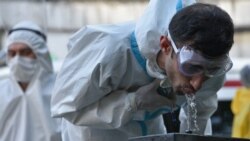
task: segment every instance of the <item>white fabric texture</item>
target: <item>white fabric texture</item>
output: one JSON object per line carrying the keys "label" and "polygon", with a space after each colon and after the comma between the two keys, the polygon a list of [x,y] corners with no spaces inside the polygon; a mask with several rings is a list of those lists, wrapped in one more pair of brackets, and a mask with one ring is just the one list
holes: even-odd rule
{"label": "white fabric texture", "polygon": [[[49,56],[49,51],[46,45],[46,42],[37,35],[31,32],[27,31],[19,30],[20,31],[15,31],[10,34],[7,39],[6,50],[7,50],[10,44],[17,42],[27,43],[28,46],[32,49],[35,54],[37,58],[38,64],[38,69],[34,76],[31,80],[25,92],[21,88],[17,81],[11,74],[9,78],[4,79],[0,81],[1,92],[0,107],[0,141],[61,141],[60,128],[60,120],[52,118],[50,112],[50,103],[52,87],[54,86],[55,76],[53,69],[51,60]],[[36,27],[36,24],[29,22],[22,22],[16,26],[34,29],[33,27]]]}
{"label": "white fabric texture", "polygon": [[[54,89],[52,99],[52,115],[56,117],[63,117],[69,121],[64,120],[63,127],[67,127],[63,132],[63,141],[73,141],[77,140],[86,141],[125,141],[130,137],[139,136],[143,135],[143,126],[135,120],[132,120],[137,113],[133,95],[135,90],[142,86],[151,82],[149,77],[138,63],[131,51],[130,42],[130,36],[134,28],[134,23],[124,23],[124,24],[97,26],[88,26],[82,29],[74,35],[82,34],[81,38],[75,39],[74,36],[70,42],[73,46],[69,45],[70,51],[66,58],[58,75]],[[147,134],[160,133],[166,133],[161,115],[149,122],[142,121],[145,126],[155,128],[148,128]],[[74,124],[79,126],[72,125]]]}
{"label": "white fabric texture", "polygon": [[[130,41],[132,32],[135,31],[135,35],[142,55],[148,60],[156,61],[156,55],[160,49],[159,43],[161,35],[166,32],[169,21],[175,12],[171,11],[171,7],[176,8],[178,0],[151,0],[145,12],[148,16],[144,15],[136,24],[130,23],[125,23],[113,25],[96,25],[84,27],[72,36],[68,45],[69,52],[66,57],[57,78],[53,92],[52,99],[52,116],[57,117],[63,117],[63,141],[73,141],[77,140],[86,141],[126,141],[130,137],[154,134],[162,134],[166,132],[163,122],[162,117],[158,116],[150,120],[144,120],[144,111],[138,111],[134,102],[134,92],[140,87],[150,83],[152,81],[138,62],[131,50],[131,45]],[[203,89],[199,92],[207,93],[202,100],[206,102],[206,96],[212,95],[216,95],[217,88]],[[204,110],[198,110],[209,115],[212,110],[206,111],[205,109],[210,106],[216,109],[214,105],[207,105],[201,104],[199,108]],[[163,14],[165,9],[170,14],[166,16]],[[158,26],[150,22],[155,21],[159,21]],[[151,13],[158,13],[159,15],[151,15]],[[210,83],[216,83],[212,79]],[[210,116],[201,118],[208,119]],[[148,26],[152,28],[147,30]]]}

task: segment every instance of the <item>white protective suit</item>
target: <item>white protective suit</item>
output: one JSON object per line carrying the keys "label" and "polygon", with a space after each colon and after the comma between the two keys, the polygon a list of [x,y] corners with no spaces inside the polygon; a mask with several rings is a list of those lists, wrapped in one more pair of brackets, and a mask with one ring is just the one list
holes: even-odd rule
{"label": "white protective suit", "polygon": [[[59,120],[51,118],[50,107],[50,103],[52,87],[54,86],[55,76],[53,72],[52,62],[51,61],[46,43],[40,36],[32,32],[24,30],[13,31],[7,38],[6,45],[6,50],[13,43],[20,42],[28,45],[32,49],[36,56],[38,60],[38,66],[35,74],[28,86],[25,93],[17,82],[14,76],[10,75],[10,77],[0,81],[1,94],[0,103],[0,141],[61,141],[60,126]],[[24,21],[16,25],[13,29],[22,28],[26,28],[41,31],[40,27],[33,23]]]}
{"label": "white protective suit", "polygon": [[[137,110],[134,103],[135,100],[133,96],[136,90],[140,87],[150,83],[153,79],[152,76],[158,77],[162,77],[156,70],[158,69],[154,62],[156,55],[160,49],[159,43],[160,39],[160,35],[165,35],[169,21],[181,4],[189,4],[193,2],[184,3],[180,0],[151,0],[143,16],[136,24],[132,23],[127,23],[112,25],[87,26],[78,31],[71,39],[68,46],[69,52],[58,75],[53,92],[52,99],[52,115],[55,117],[63,117],[63,141],[73,141],[77,140],[86,141],[127,141],[129,137],[140,136],[154,134],[162,134],[166,133],[161,113],[162,108],[152,112]],[[204,132],[208,119],[215,110],[217,106],[216,95],[217,90],[221,87],[224,79],[223,78],[214,78],[207,81],[207,83],[197,94],[198,103],[197,103],[200,128],[202,133]],[[136,40],[141,53],[136,46]],[[144,56],[147,60],[146,64]]]}

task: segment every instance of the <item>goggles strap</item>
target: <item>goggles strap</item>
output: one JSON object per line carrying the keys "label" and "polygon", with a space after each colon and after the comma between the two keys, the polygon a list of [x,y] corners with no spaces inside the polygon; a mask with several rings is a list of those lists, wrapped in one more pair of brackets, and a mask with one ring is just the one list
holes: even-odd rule
{"label": "goggles strap", "polygon": [[172,46],[176,54],[179,52],[173,40],[169,31],[168,29],[168,36],[170,40]]}

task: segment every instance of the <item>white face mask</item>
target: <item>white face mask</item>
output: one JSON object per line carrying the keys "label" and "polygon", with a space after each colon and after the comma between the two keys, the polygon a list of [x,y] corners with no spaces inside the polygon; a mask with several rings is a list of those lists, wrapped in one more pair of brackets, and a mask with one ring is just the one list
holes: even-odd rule
{"label": "white face mask", "polygon": [[18,56],[18,55],[13,58],[8,60],[8,66],[10,67],[10,71],[11,75],[13,75],[16,80],[20,82],[30,82],[34,75],[37,71],[38,64],[36,59],[32,59],[27,57]]}

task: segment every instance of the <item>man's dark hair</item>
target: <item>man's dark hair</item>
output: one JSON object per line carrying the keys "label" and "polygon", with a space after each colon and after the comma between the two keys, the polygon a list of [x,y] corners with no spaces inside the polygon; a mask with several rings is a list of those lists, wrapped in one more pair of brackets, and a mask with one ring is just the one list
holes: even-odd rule
{"label": "man's dark hair", "polygon": [[175,14],[172,19],[169,25],[169,31],[173,39],[177,45],[189,45],[194,48],[200,51],[205,55],[212,57],[217,57],[228,53],[232,46],[233,42],[234,30],[234,26],[231,18],[225,11],[218,7],[214,5],[208,4],[197,3],[190,6],[184,8]]}

